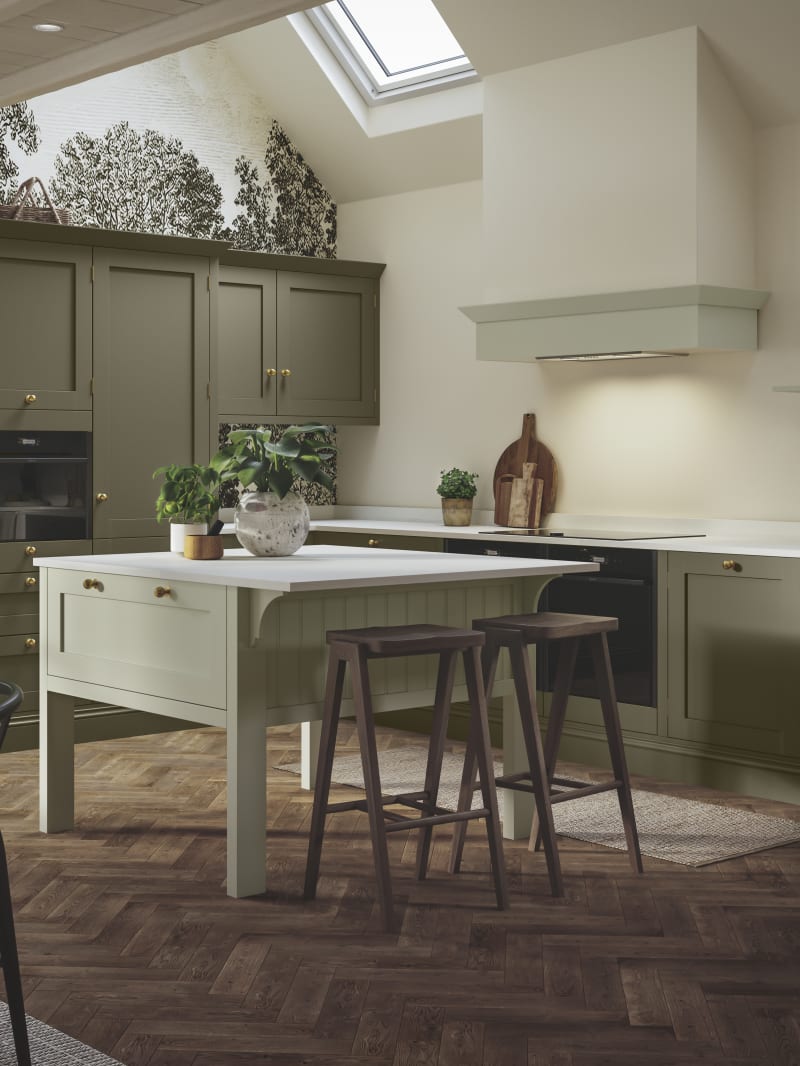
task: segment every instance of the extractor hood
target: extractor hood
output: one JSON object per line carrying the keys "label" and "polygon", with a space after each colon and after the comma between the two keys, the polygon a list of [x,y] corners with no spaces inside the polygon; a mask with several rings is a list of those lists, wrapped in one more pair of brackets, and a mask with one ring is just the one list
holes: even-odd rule
{"label": "extractor hood", "polygon": [[591,360],[605,358],[637,358],[713,351],[756,350],[758,346],[757,315],[770,294],[762,291],[704,285],[685,286],[467,306],[459,309],[477,324],[477,358],[487,360],[523,362],[537,360]]}

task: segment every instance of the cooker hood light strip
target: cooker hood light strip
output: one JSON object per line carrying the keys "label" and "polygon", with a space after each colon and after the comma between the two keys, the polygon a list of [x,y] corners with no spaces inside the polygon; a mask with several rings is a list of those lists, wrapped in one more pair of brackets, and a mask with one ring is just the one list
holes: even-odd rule
{"label": "cooker hood light strip", "polygon": [[674,352],[630,351],[628,352],[612,352],[562,355],[538,355],[534,357],[537,361],[598,361],[643,359],[677,357],[686,357],[688,352]]}

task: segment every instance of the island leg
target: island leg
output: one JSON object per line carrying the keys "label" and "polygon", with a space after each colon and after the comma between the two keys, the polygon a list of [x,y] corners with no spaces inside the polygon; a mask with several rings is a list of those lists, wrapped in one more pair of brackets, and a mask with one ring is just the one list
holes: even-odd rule
{"label": "island leg", "polygon": [[43,684],[40,691],[39,727],[40,805],[40,831],[48,833],[70,830],[74,826],[74,697],[62,693],[51,691]]}
{"label": "island leg", "polygon": [[227,894],[236,898],[260,894],[266,890],[266,733],[263,711],[244,701],[236,711],[229,713],[227,729]]}
{"label": "island leg", "polygon": [[301,723],[301,788],[313,790],[316,782],[316,774],[319,755],[319,747],[322,723],[320,719]]}

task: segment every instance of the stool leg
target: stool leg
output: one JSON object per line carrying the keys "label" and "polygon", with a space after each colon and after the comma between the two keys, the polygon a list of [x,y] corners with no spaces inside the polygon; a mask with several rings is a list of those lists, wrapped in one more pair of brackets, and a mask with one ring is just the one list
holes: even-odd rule
{"label": "stool leg", "polygon": [[18,1066],[31,1066],[31,1061],[14,925],[6,856],[1,834],[0,837],[0,954],[5,981],[7,999]]}
{"label": "stool leg", "polygon": [[630,861],[635,872],[642,873],[643,868],[627,766],[606,634],[602,632],[589,637],[590,645],[599,692],[612,767],[616,779],[619,783],[617,792]]}
{"label": "stool leg", "polygon": [[498,908],[504,910],[509,907],[508,890],[498,810],[486,706],[486,700],[482,675],[479,649],[474,647],[463,652],[465,674],[471,709],[471,722],[470,735],[479,773],[483,804],[487,811],[486,824],[489,850]]}
{"label": "stool leg", "polygon": [[359,739],[368,816],[380,906],[385,932],[392,932],[394,927],[392,888],[382,798],[367,657],[365,650],[360,646],[354,648],[350,657],[352,676],[354,709]]}
{"label": "stool leg", "polygon": [[[469,730],[457,807],[457,811],[470,810],[477,780],[477,769],[471,727]],[[481,658],[487,705],[492,692],[501,646],[487,634]],[[454,822],[454,830],[449,867],[449,873],[456,873],[460,870],[467,827],[467,822]]]}
{"label": "stool leg", "polygon": [[555,833],[547,775],[535,701],[535,689],[526,645],[520,639],[509,645],[512,672],[530,771],[532,789],[538,814],[552,894],[559,897],[564,895],[563,881]]}
{"label": "stool leg", "polygon": [[[575,666],[580,638],[570,638],[562,641],[559,650],[558,663],[551,704],[548,726],[544,742],[544,758],[547,775],[548,788],[552,791],[552,783],[556,767],[558,753]],[[540,825],[537,813],[534,812],[529,843],[529,850],[538,850],[541,843]]]}
{"label": "stool leg", "polygon": [[[440,655],[433,717],[426,769],[424,789],[428,796],[423,805],[422,816],[434,815],[440,781],[447,726],[451,701],[457,652],[445,652]],[[417,849],[417,878],[424,881],[427,872],[433,829],[431,825],[420,828]]]}
{"label": "stool leg", "polygon": [[315,899],[324,832],[342,697],[346,662],[332,646],[329,654],[322,726],[316,777],[304,890],[304,899]]}

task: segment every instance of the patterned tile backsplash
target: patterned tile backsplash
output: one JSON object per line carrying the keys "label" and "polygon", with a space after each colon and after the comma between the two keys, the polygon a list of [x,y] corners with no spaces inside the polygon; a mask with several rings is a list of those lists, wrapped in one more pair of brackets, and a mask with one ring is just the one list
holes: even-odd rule
{"label": "patterned tile backsplash", "polygon": [[[295,481],[293,488],[306,502],[310,506],[332,505],[336,503],[337,457],[335,453],[327,465],[327,471],[332,479],[334,486],[332,493],[319,484],[311,484],[301,479]],[[222,488],[220,495],[220,504],[222,508],[234,508],[238,502],[239,496],[236,482],[228,482]],[[221,423],[219,427],[219,445],[227,444],[227,436],[232,430],[262,428],[256,423],[233,424]],[[336,426],[327,426],[327,431],[324,435],[327,442],[334,448],[336,447]],[[288,424],[269,425],[273,435],[273,440],[279,440],[281,435],[288,428]]]}

